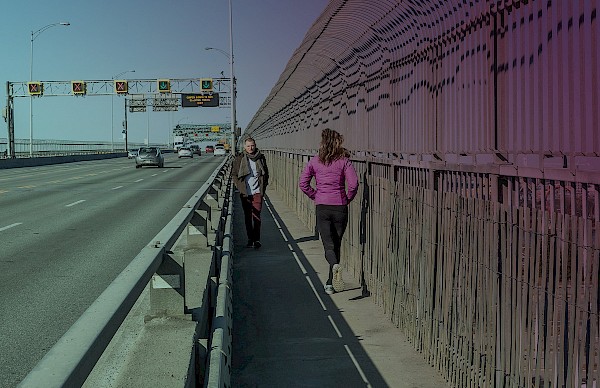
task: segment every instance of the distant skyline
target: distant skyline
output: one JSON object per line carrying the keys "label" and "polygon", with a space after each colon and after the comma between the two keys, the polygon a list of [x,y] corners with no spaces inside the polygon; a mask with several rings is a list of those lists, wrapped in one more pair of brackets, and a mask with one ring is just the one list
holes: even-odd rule
{"label": "distant skyline", "polygon": [[[217,50],[204,50],[208,46],[229,53],[229,0],[179,0],[175,1],[141,0],[86,2],[67,0],[56,2],[34,0],[25,2],[7,2],[3,7],[4,20],[0,27],[0,72],[2,107],[6,106],[6,81],[21,82],[29,80],[30,66],[31,32],[53,23],[68,22],[70,26],[55,26],[44,31],[34,39],[33,81],[108,80],[119,73],[126,72],[120,79],[199,78],[229,76],[228,56]],[[278,79],[294,51],[300,44],[306,33],[328,4],[328,0],[270,0],[240,1],[232,0],[233,19],[234,70],[237,81],[237,122],[243,131]],[[122,141],[122,123],[124,116],[124,97],[96,96],[37,97],[33,102],[33,139],[45,139],[111,141],[111,102],[114,102],[113,137],[116,143]],[[176,112],[151,112],[151,107],[148,113],[128,113],[129,141],[143,143],[149,131],[151,142],[167,142],[172,128],[177,124],[230,123],[230,108],[181,108]],[[15,98],[15,138],[29,139],[29,98]],[[7,138],[7,125],[3,120],[0,138]]]}

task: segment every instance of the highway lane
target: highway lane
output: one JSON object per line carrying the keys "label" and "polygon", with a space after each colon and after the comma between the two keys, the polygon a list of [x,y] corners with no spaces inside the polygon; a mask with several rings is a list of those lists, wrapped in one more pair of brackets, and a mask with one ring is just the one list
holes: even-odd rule
{"label": "highway lane", "polygon": [[43,356],[111,282],[172,218],[182,206],[202,185],[223,159],[219,157],[203,156],[190,159],[178,159],[175,155],[167,154],[164,168],[145,167],[136,170],[134,161],[125,158],[16,169],[0,170],[0,387],[14,387]]}

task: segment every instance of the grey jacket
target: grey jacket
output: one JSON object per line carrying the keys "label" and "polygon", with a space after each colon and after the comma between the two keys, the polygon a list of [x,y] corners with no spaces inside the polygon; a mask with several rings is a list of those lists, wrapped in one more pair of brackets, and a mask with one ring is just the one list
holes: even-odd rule
{"label": "grey jacket", "polygon": [[[249,173],[247,169],[247,161],[242,160],[248,157],[247,152],[243,152],[236,156],[233,162],[232,168],[232,172],[231,172],[234,183],[242,195],[248,195],[246,187],[245,178]],[[264,196],[269,179],[269,173],[265,157],[261,152],[257,150],[254,158],[253,159],[255,162],[260,163],[261,168],[260,169],[259,181],[260,193]],[[239,171],[241,167],[243,171]]]}

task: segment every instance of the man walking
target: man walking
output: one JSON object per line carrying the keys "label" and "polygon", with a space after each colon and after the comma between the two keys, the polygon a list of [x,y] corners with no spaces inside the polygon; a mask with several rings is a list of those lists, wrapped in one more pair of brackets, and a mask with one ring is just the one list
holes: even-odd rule
{"label": "man walking", "polygon": [[257,249],[261,247],[260,237],[261,219],[261,211],[265,190],[268,184],[269,174],[265,156],[258,150],[254,139],[249,137],[244,140],[244,151],[235,157],[232,168],[232,177],[235,184],[240,193],[241,201],[244,214],[246,231],[248,239],[247,246]]}

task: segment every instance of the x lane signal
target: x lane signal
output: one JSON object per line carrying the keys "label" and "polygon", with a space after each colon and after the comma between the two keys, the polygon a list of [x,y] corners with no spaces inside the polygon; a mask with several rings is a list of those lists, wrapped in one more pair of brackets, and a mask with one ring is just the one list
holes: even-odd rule
{"label": "x lane signal", "polygon": [[86,91],[86,83],[83,81],[72,81],[72,93],[75,95],[85,95]]}
{"label": "x lane signal", "polygon": [[126,80],[115,80],[114,83],[114,89],[117,94],[127,94],[128,92],[128,81]]}
{"label": "x lane signal", "polygon": [[43,90],[43,86],[41,82],[29,82],[27,83],[28,87],[28,93],[31,95],[42,95]]}

